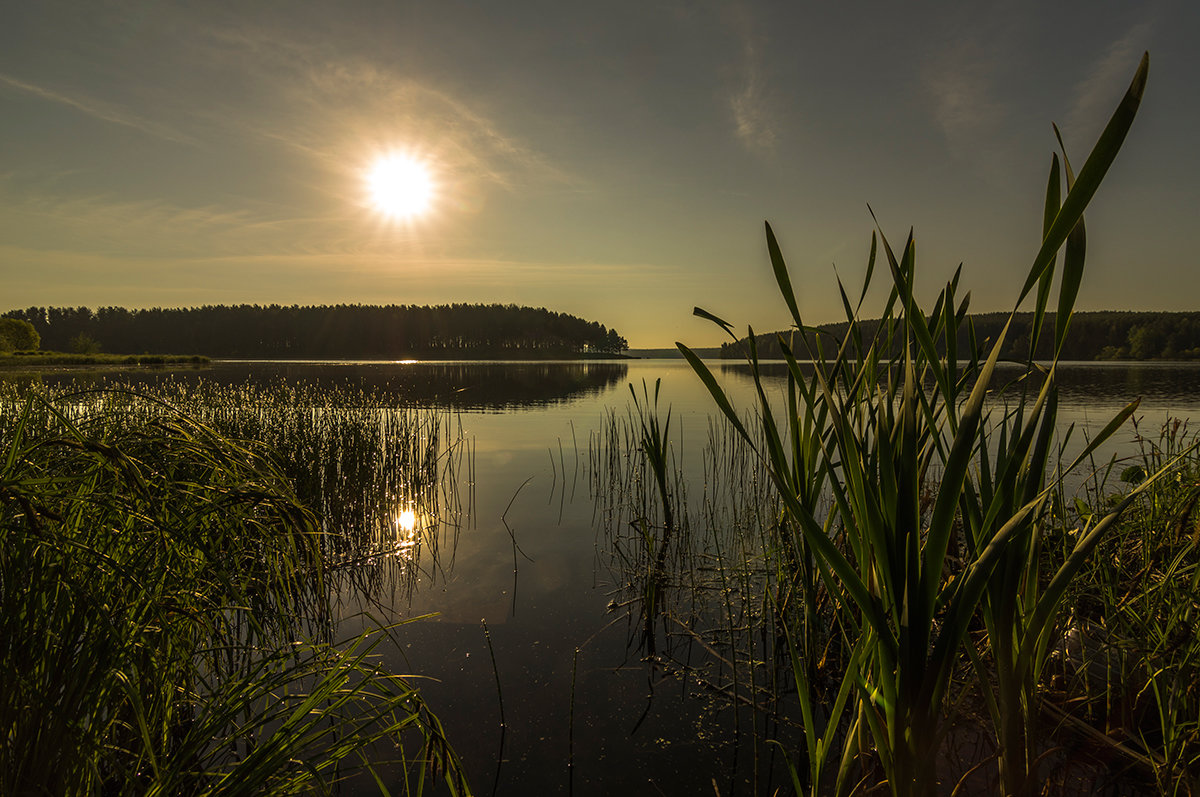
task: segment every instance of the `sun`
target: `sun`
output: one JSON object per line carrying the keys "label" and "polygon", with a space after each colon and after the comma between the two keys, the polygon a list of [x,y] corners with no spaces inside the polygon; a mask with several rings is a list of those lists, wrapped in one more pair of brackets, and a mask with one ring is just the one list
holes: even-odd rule
{"label": "sun", "polygon": [[432,171],[426,162],[411,155],[400,153],[393,153],[377,158],[366,173],[366,184],[371,203],[375,209],[384,215],[397,220],[410,220],[425,214],[430,210],[436,191]]}

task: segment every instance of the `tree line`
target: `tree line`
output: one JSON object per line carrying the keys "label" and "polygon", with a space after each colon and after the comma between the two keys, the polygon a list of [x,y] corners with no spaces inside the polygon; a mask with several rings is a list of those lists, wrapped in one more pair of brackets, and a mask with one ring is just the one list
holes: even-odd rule
{"label": "tree line", "polygon": [[[1091,311],[1073,313],[1062,355],[1063,360],[1087,361],[1096,360],[1200,360],[1200,312]],[[958,351],[965,354],[970,346],[969,328],[973,327],[978,344],[996,339],[1008,317],[1005,312],[970,314],[969,321],[956,340]],[[1019,313],[1014,318],[1001,353],[1003,359],[1021,359],[1029,353],[1032,336],[1033,313]],[[826,357],[833,357],[848,328],[846,321],[817,326],[817,338]],[[792,333],[785,331],[754,336],[759,356],[766,359],[782,358],[779,336],[790,342]],[[1033,356],[1047,360],[1052,356],[1053,336],[1056,314],[1048,313]],[[740,358],[743,341],[722,345],[721,358]],[[867,341],[875,334],[879,322],[869,320],[858,324]],[[798,338],[788,344],[797,358],[808,359],[808,353]]]}
{"label": "tree line", "polygon": [[512,305],[455,304],[434,306],[386,305],[287,306],[285,305],[211,305],[189,308],[128,309],[121,307],[35,307],[7,312],[4,316],[29,323],[40,337],[41,348],[62,351],[96,351],[162,354],[203,354],[211,357],[348,358],[392,359],[409,357],[462,358],[577,356],[583,354],[617,355],[629,348],[625,339],[604,325],[550,310]]}

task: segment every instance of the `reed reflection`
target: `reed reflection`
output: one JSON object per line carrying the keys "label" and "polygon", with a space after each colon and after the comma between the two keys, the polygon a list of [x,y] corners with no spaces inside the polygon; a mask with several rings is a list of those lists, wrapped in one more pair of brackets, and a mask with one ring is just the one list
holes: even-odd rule
{"label": "reed reflection", "polygon": [[126,373],[25,374],[5,376],[6,381],[43,384],[51,388],[88,386],[102,387],[120,383],[154,391],[178,389],[172,385],[185,384],[196,390],[211,384],[233,390],[275,391],[280,385],[307,385],[320,390],[360,392],[372,401],[396,407],[431,407],[490,412],[549,406],[598,396],[621,384],[627,378],[629,366],[626,362],[591,361],[485,362],[474,361],[452,362],[407,361],[389,362],[257,362],[219,361],[200,371],[149,372],[144,370]]}
{"label": "reed reflection", "polygon": [[762,462],[723,419],[711,419],[705,444],[687,443],[693,458],[699,450],[700,472],[694,475],[705,485],[699,496],[690,495],[679,454],[686,446],[682,433],[660,429],[661,467],[647,453],[648,407],[610,413],[590,444],[591,493],[612,591],[608,611],[628,614],[630,650],[702,687],[709,695],[772,691],[772,640],[766,629],[769,608],[753,601],[754,590],[771,579],[775,564],[769,543],[778,526],[778,502]]}

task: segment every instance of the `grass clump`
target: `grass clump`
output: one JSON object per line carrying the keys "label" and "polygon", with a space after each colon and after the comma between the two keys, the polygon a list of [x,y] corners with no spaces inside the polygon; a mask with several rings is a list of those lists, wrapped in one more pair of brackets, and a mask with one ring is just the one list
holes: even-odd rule
{"label": "grass clump", "polygon": [[17,413],[4,418],[0,467],[0,683],[0,794],[225,794],[322,792],[357,769],[375,767],[388,757],[408,764],[410,791],[420,791],[433,772],[455,793],[465,792],[460,766],[435,717],[408,682],[379,668],[374,653],[383,633],[334,645],[317,518],[297,500],[287,479],[270,458],[168,409],[140,423],[132,423],[119,412],[69,415],[44,397],[31,393]]}

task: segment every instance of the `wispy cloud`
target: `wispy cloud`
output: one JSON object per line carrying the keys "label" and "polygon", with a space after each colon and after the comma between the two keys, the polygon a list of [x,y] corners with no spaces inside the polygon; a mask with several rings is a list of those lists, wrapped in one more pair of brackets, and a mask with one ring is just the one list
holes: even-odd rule
{"label": "wispy cloud", "polygon": [[152,136],[166,140],[195,147],[203,146],[200,141],[168,126],[142,118],[126,110],[93,98],[79,95],[71,95],[33,84],[5,74],[0,74],[0,83],[48,101],[68,107],[99,120],[135,129]]}
{"label": "wispy cloud", "polygon": [[63,190],[53,178],[33,186],[0,177],[0,237],[9,242],[51,240],[62,246],[77,241],[82,248],[134,257],[155,254],[175,256],[198,252],[227,252],[282,251],[281,242],[295,248],[306,239],[307,231],[318,229],[313,219],[289,218],[266,209],[242,205],[234,208],[214,205],[185,206],[161,198],[131,200],[103,194],[79,194]]}
{"label": "wispy cloud", "polygon": [[951,152],[956,158],[980,151],[981,140],[997,127],[1005,115],[1004,105],[996,98],[994,85],[995,61],[981,51],[977,41],[963,41],[926,66],[923,72],[924,83],[932,99],[935,119],[942,131]]}
{"label": "wispy cloud", "polygon": [[1133,73],[1142,54],[1148,47],[1154,27],[1153,21],[1147,21],[1135,26],[1111,44],[1092,65],[1085,76],[1075,87],[1072,107],[1065,119],[1065,132],[1069,131],[1073,135],[1086,135],[1092,139],[1099,133],[1119,99]]}
{"label": "wispy cloud", "polygon": [[342,52],[323,42],[312,43],[281,37],[277,31],[259,32],[249,29],[213,29],[208,40],[222,63],[234,58],[244,64],[242,72],[263,83],[259,89],[274,102],[272,113],[213,113],[213,119],[240,127],[245,132],[277,142],[332,165],[345,164],[347,144],[382,146],[402,139],[474,178],[505,186],[533,181],[568,183],[576,179],[527,143],[512,135],[470,98],[454,94],[428,80],[418,80],[383,66],[363,55]]}
{"label": "wispy cloud", "polygon": [[194,305],[210,302],[267,302],[316,304],[349,301],[436,303],[454,301],[543,301],[566,294],[587,298],[587,288],[603,288],[616,280],[639,279],[666,286],[679,279],[672,269],[647,263],[572,263],[569,268],[553,262],[447,257],[413,257],[398,267],[396,254],[324,252],[299,255],[259,254],[187,257],[162,254],[134,258],[97,252],[34,248],[0,244],[0,277],[6,286],[5,309],[32,304],[84,304],[94,307],[109,303],[127,306]]}
{"label": "wispy cloud", "polygon": [[734,18],[741,51],[736,89],[728,97],[738,139],[751,151],[761,155],[774,156],[777,138],[774,119],[770,110],[767,83],[760,38],[754,33],[748,11],[739,8]]}
{"label": "wispy cloud", "polygon": [[233,205],[187,205],[160,198],[131,200],[108,194],[79,194],[65,190],[52,179],[33,185],[17,177],[0,176],[0,241],[35,249],[50,240],[54,249],[101,253],[113,257],[143,258],[246,259],[261,257],[300,260],[323,257],[342,264],[367,263],[457,262],[455,253],[463,253],[461,238],[450,225],[436,223],[412,226],[392,224],[351,204],[323,212],[302,214],[286,203],[241,202]]}

